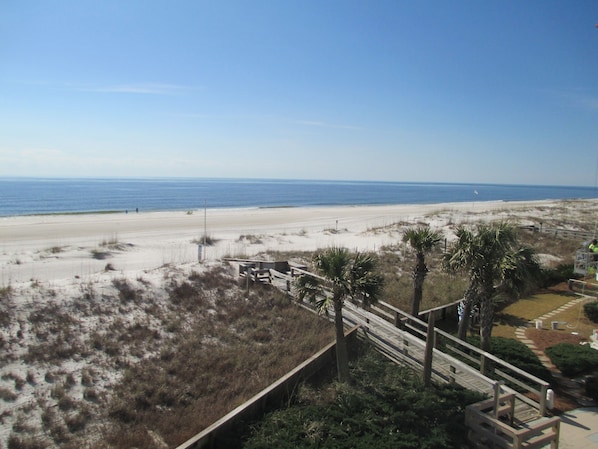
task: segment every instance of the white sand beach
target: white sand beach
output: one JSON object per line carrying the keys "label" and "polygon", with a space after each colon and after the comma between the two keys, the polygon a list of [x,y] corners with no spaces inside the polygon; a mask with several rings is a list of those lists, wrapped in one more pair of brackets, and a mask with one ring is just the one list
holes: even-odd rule
{"label": "white sand beach", "polygon": [[393,244],[400,240],[400,227],[425,223],[446,231],[452,226],[470,221],[493,219],[526,220],[530,224],[547,221],[559,214],[575,228],[575,216],[596,207],[596,201],[557,201],[501,202],[492,202],[378,206],[240,209],[216,209],[141,213],[21,216],[0,218],[0,285],[37,281],[82,278],[104,271],[107,264],[121,273],[149,270],[168,264],[194,263],[198,260],[198,243],[202,243],[204,233],[215,243],[203,248],[202,259],[214,261],[224,257],[249,257],[268,251],[309,251],[333,245],[362,250],[375,250],[381,246]]}

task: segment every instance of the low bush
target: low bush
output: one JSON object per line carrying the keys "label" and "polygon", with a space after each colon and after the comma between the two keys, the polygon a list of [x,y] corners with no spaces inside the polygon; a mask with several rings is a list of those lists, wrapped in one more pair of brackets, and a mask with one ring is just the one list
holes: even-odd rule
{"label": "low bush", "polygon": [[9,285],[10,286],[6,286],[0,287],[0,300],[10,299],[12,292],[12,287]]}
{"label": "low bush", "polygon": [[[535,376],[551,383],[552,377],[550,370],[543,366],[537,355],[528,347],[523,343],[517,340],[503,337],[491,337],[491,353],[497,357]],[[480,340],[478,336],[468,338],[468,342],[473,345],[479,347],[480,345]]]}
{"label": "low bush", "polygon": [[553,286],[561,283],[566,282],[570,279],[574,279],[578,277],[574,272],[574,268],[573,264],[561,264],[556,267],[557,268],[545,269],[542,270],[542,287],[548,287]]}
{"label": "low bush", "polygon": [[594,401],[598,402],[598,375],[594,375],[587,378],[585,386],[586,388],[586,395],[592,399]]}
{"label": "low bush", "polygon": [[8,442],[8,449],[46,449],[46,444],[32,437],[21,437],[13,434],[9,437]]}
{"label": "low bush", "polygon": [[572,377],[586,373],[598,368],[598,352],[587,345],[577,345],[570,343],[561,343],[546,349],[546,353],[551,360],[564,375]]}
{"label": "low bush", "polygon": [[595,323],[598,323],[598,301],[593,301],[585,304],[584,305],[583,310],[584,308],[584,315],[591,321]]}
{"label": "low bush", "polygon": [[17,395],[9,389],[1,387],[3,388],[0,388],[0,399],[1,399],[6,402],[13,402],[17,399]]}
{"label": "low bush", "polygon": [[114,287],[118,290],[120,299],[122,303],[133,302],[137,302],[141,300],[141,294],[130,284],[126,278],[120,279],[114,279],[112,283]]}

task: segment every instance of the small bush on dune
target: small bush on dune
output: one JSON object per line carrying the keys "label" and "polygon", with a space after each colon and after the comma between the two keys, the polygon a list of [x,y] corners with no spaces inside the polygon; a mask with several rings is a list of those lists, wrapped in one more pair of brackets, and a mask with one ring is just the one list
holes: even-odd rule
{"label": "small bush on dune", "polygon": [[120,299],[122,303],[131,302],[136,302],[141,300],[141,296],[139,292],[130,284],[126,278],[121,279],[114,279],[112,283],[114,287],[118,290]]}
{"label": "small bush on dune", "polygon": [[8,449],[46,449],[47,445],[44,443],[32,437],[21,437],[13,434],[9,437],[8,442]]}
{"label": "small bush on dune", "polygon": [[188,278],[195,286],[210,290],[219,289],[226,289],[231,287],[231,277],[229,271],[223,267],[217,267],[206,273],[201,273],[193,272]]}
{"label": "small bush on dune", "polygon": [[169,287],[169,297],[172,303],[188,311],[198,310],[200,308],[205,306],[205,293],[201,287],[188,282],[177,283],[174,280]]}
{"label": "small bush on dune", "polygon": [[13,402],[17,399],[17,395],[13,392],[12,391],[5,388],[0,388],[0,399],[7,402]]}
{"label": "small bush on dune", "polygon": [[0,287],[0,300],[5,300],[10,298],[12,293],[12,287],[9,285],[10,286]]}

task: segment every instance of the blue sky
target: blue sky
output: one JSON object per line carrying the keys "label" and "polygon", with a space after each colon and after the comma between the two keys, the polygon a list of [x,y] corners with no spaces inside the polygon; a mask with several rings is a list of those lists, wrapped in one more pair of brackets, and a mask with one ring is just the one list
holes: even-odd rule
{"label": "blue sky", "polygon": [[157,176],[329,179],[569,185],[595,185],[598,171],[598,6],[597,0],[480,0],[265,1],[4,0],[0,2],[0,176],[85,177],[89,176],[130,177]]}

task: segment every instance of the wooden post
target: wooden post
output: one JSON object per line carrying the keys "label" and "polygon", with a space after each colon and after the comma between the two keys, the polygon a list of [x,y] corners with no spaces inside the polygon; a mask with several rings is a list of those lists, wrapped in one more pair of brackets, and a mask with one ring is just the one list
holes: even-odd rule
{"label": "wooden post", "polygon": [[456,380],[456,367],[452,365],[450,365],[449,368],[450,373],[449,377],[450,383],[454,383]]}
{"label": "wooden post", "polygon": [[247,298],[249,295],[249,284],[250,270],[249,265],[246,269],[246,292]]}
{"label": "wooden post", "polygon": [[501,382],[495,382],[494,385],[494,418],[497,419],[499,418],[500,398],[501,390]]}
{"label": "wooden post", "polygon": [[434,344],[434,320],[435,322],[434,312],[430,312],[428,315],[427,332],[426,344],[425,348],[424,369],[424,386],[429,387],[431,383],[433,354]]}

